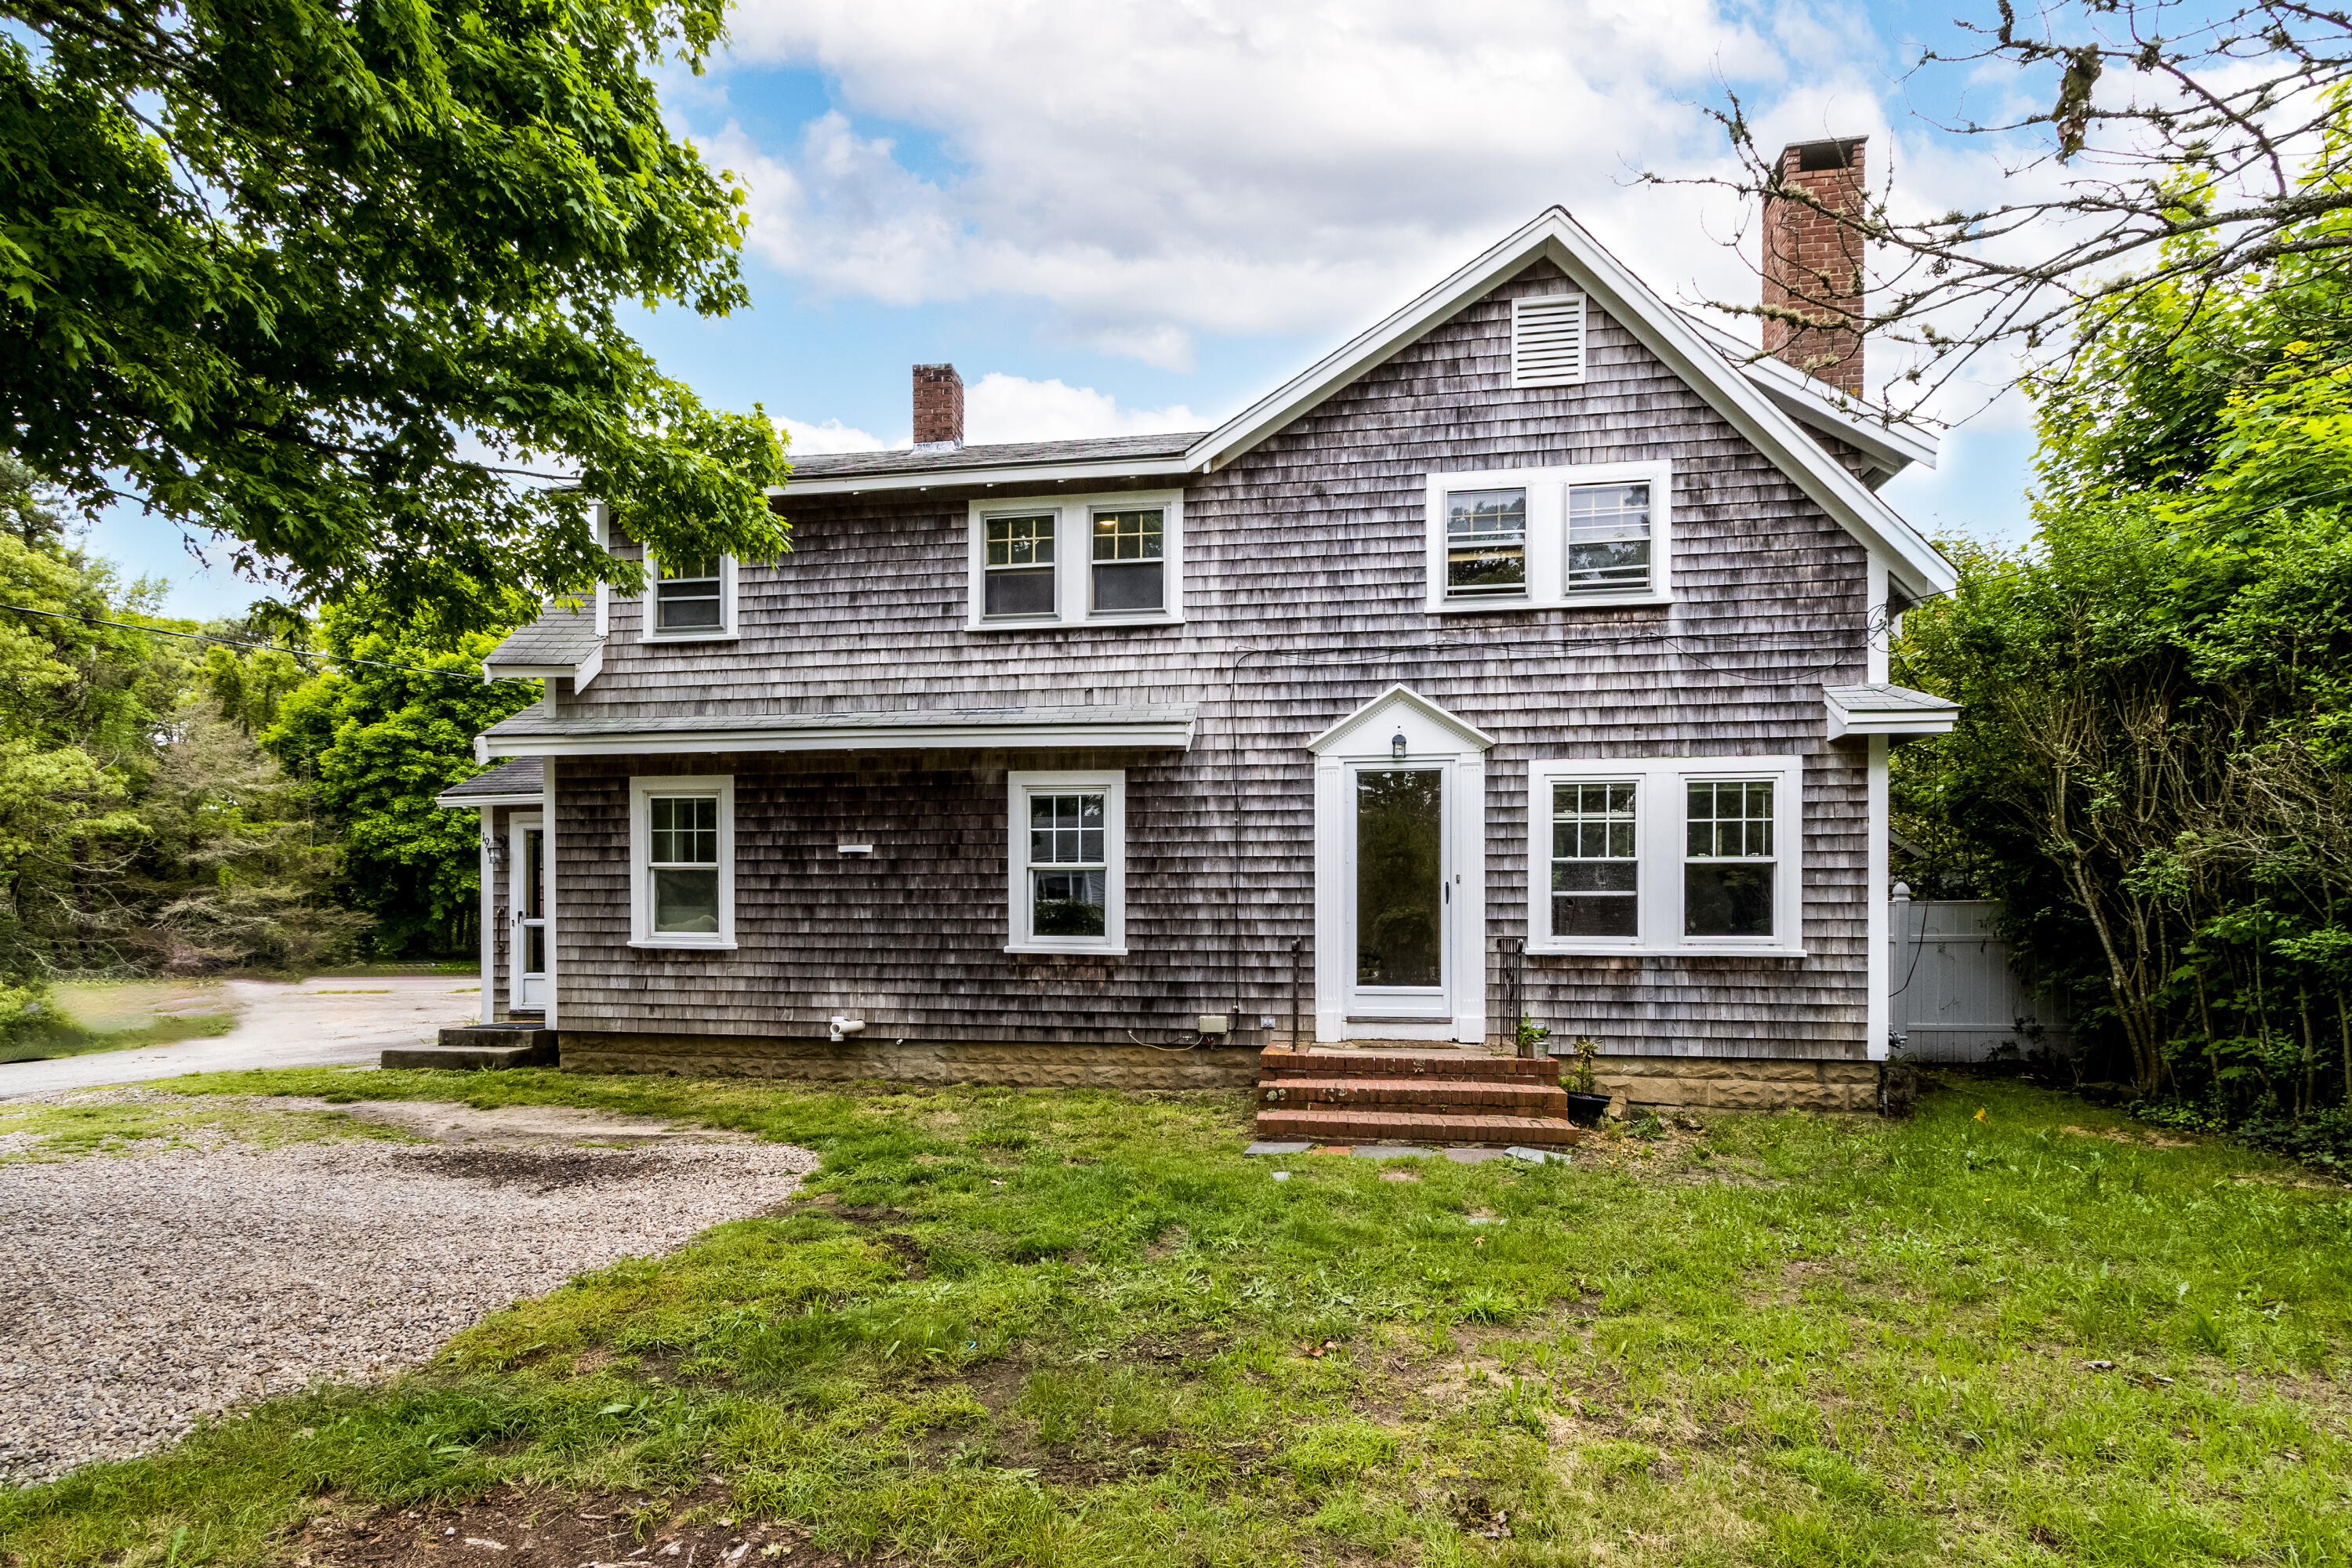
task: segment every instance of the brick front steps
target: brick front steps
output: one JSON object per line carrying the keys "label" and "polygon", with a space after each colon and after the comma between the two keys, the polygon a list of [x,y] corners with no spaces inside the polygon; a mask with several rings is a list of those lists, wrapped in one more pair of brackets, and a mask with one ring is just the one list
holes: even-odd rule
{"label": "brick front steps", "polygon": [[1454,1052],[1381,1053],[1270,1048],[1261,1052],[1256,1134],[1263,1139],[1307,1139],[1327,1143],[1507,1144],[1557,1146],[1578,1142],[1581,1131],[1564,1117],[1567,1103],[1556,1062],[1546,1058],[1496,1058]]}

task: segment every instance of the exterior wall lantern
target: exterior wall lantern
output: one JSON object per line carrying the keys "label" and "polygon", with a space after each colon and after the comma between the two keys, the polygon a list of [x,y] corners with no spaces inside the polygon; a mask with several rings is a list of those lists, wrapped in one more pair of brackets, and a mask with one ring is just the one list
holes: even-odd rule
{"label": "exterior wall lantern", "polygon": [[1391,752],[1392,759],[1402,763],[1406,759],[1408,749],[1407,738],[1400,731],[1391,738]]}

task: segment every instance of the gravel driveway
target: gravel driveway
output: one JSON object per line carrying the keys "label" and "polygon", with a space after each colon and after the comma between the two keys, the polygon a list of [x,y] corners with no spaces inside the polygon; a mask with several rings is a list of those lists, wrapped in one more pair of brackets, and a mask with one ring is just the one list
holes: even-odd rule
{"label": "gravel driveway", "polygon": [[[173,1441],[200,1415],[325,1380],[366,1380],[425,1362],[451,1333],[501,1308],[627,1256],[667,1253],[714,1224],[755,1214],[788,1199],[818,1158],[803,1149],[694,1132],[666,1136],[660,1122],[533,1107],[529,1122],[455,1105],[383,1107],[378,1119],[434,1132],[430,1143],[348,1140],[257,1145],[196,1131],[175,1151],[0,1163],[0,1292],[12,1320],[0,1346],[0,1479],[21,1484],[52,1478],[79,1463],[131,1455]],[[82,1105],[136,1099],[186,1103],[153,1089],[54,1097]],[[579,1137],[646,1139],[630,1147],[580,1147]]]}

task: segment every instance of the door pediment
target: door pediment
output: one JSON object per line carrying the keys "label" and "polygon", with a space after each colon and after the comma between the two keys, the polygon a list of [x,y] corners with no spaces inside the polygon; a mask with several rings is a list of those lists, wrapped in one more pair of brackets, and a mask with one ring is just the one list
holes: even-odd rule
{"label": "door pediment", "polygon": [[1409,755],[1422,757],[1483,752],[1495,744],[1495,738],[1400,683],[1366,703],[1307,743],[1311,754],[1334,758],[1391,756],[1394,735],[1404,734]]}

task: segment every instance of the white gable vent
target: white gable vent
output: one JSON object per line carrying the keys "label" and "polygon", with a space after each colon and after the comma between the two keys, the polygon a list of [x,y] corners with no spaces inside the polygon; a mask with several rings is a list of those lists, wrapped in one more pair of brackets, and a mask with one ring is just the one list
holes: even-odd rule
{"label": "white gable vent", "polygon": [[1512,384],[1523,388],[1574,384],[1584,381],[1585,330],[1585,296],[1579,292],[1516,299],[1513,302]]}

